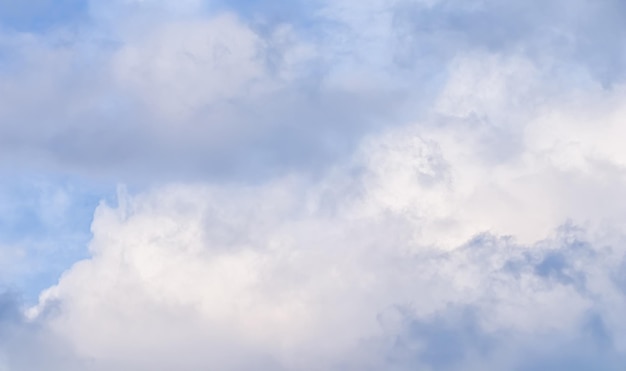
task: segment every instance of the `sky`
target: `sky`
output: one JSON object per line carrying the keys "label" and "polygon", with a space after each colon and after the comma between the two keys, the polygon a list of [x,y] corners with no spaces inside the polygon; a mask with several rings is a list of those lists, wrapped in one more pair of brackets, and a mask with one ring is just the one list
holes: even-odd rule
{"label": "sky", "polygon": [[621,370],[626,362],[626,91],[626,5],[622,0],[304,0],[259,2],[247,0],[0,0],[0,371],[221,370],[232,371],[433,370]]}

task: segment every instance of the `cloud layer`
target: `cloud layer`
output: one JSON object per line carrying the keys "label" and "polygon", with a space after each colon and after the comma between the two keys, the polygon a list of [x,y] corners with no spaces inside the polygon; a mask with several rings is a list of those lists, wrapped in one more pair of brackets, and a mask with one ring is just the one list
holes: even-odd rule
{"label": "cloud layer", "polygon": [[262,7],[236,3],[228,5],[219,2],[119,1],[105,3],[93,0],[87,5],[67,6],[67,18],[81,9],[79,21],[47,20],[47,31],[13,29],[7,20],[0,34],[2,90],[2,160],[33,165],[58,167],[62,170],[129,180],[180,177],[264,178],[299,170],[323,169],[350,154],[364,134],[391,125],[398,125],[423,115],[447,79],[450,66],[466,54],[481,53],[526,58],[549,80],[544,95],[559,89],[599,83],[608,88],[622,82],[624,49],[620,43],[622,3],[610,1],[594,4],[585,1],[503,4],[486,1],[471,5],[457,1],[417,2],[354,1],[299,3]]}
{"label": "cloud layer", "polygon": [[[132,197],[121,190],[118,207],[102,204],[96,212],[90,249],[93,257],[72,267],[31,312],[35,319],[44,318],[45,328],[72,346],[78,357],[94,360],[95,370],[130,365],[135,369],[183,368],[266,369],[474,369],[617,368],[624,358],[624,291],[623,206],[616,197],[624,182],[619,170],[625,152],[611,146],[609,137],[584,135],[588,123],[568,97],[525,113],[512,108],[536,78],[526,61],[479,57],[460,61],[429,119],[366,138],[352,159],[334,167],[322,178],[291,176],[259,185],[168,185]],[[615,137],[612,117],[618,117],[621,104],[603,108],[602,132]],[[480,112],[463,113],[465,103],[491,118],[508,117],[498,128],[480,119]],[[522,73],[530,80],[522,87],[515,83]],[[586,111],[594,109],[589,96],[583,96]],[[516,142],[501,144],[514,129]],[[472,93],[489,85],[485,98]],[[570,130],[566,135],[558,128],[565,122]],[[621,92],[615,91],[610,98],[620,101]]]}
{"label": "cloud layer", "polygon": [[[1,19],[0,89],[6,98],[0,104],[0,160],[6,165],[70,174],[77,179],[123,180],[131,190],[120,185],[116,202],[102,201],[94,212],[88,258],[75,263],[30,307],[8,292],[0,297],[0,370],[202,370],[495,370],[618,370],[626,359],[626,252],[625,149],[623,61],[621,2],[566,2],[346,1],[259,7],[247,3],[143,1],[90,2],[81,21],[49,21],[45,29],[16,27]],[[78,233],[69,226],[85,224],[94,192],[67,185],[41,198],[43,205],[30,207],[60,235]],[[0,210],[0,220],[15,234],[7,216],[25,205]],[[13,259],[1,248],[0,265],[10,266]]]}

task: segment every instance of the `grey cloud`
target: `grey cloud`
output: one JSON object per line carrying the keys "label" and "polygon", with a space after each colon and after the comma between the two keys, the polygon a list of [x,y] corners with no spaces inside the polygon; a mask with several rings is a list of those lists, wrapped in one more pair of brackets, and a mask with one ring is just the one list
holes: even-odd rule
{"label": "grey cloud", "polygon": [[585,281],[583,273],[571,272],[565,259],[566,259],[564,255],[557,253],[551,253],[544,257],[538,265],[536,265],[534,269],[535,273],[544,278],[553,279],[563,284],[571,284],[580,288],[584,288]]}
{"label": "grey cloud", "polygon": [[496,338],[484,332],[476,318],[477,314],[472,307],[458,308],[452,307],[434,315],[430,318],[417,319],[409,321],[403,333],[399,334],[388,357],[390,365],[403,365],[408,369],[412,369],[421,365],[435,370],[468,369],[468,359],[473,356],[481,358],[489,357],[491,352],[495,350]]}
{"label": "grey cloud", "polygon": [[[589,311],[578,320],[575,328],[556,330],[547,327],[536,333],[489,326],[490,314],[503,298],[493,298],[467,305],[450,304],[446,308],[426,317],[415,318],[410,308],[398,309],[404,324],[386,354],[388,365],[394,369],[463,370],[504,369],[531,371],[538,370],[616,370],[620,368],[626,355],[614,345],[614,330],[606,321],[608,308],[601,308],[596,301]],[[506,239],[484,234],[476,237],[466,246],[450,254],[446,259],[456,260],[455,255],[469,253],[471,258],[470,263],[480,266],[485,264],[485,256],[492,258],[500,254],[508,256],[501,264],[486,269],[486,274],[493,277],[495,283],[513,272],[515,285],[525,280],[524,276],[538,275],[545,287],[574,285],[581,296],[590,298],[597,294],[584,288],[584,270],[597,264],[593,247],[586,243],[582,249],[580,241],[572,241],[572,224],[567,224],[560,228],[561,237],[543,241],[534,247],[517,246]],[[581,260],[581,270],[576,273],[581,278],[577,281],[563,272],[573,270],[570,260]],[[612,274],[609,269],[606,273],[607,278]],[[516,268],[511,271],[512,263]]]}
{"label": "grey cloud", "polygon": [[401,41],[398,57],[405,64],[422,66],[423,60],[438,56],[444,60],[462,51],[481,49],[497,53],[524,54],[551,68],[552,78],[571,78],[573,66],[580,66],[588,70],[591,75],[608,87],[623,80],[625,51],[618,35],[624,35],[624,4],[620,1],[605,1],[601,2],[553,0],[549,1],[517,1],[504,3],[497,1],[471,2],[444,0],[431,5],[409,2],[400,2],[395,17],[396,31]]}
{"label": "grey cloud", "polygon": [[[244,85],[236,97],[216,100],[207,96],[204,102],[190,108],[188,116],[164,120],[156,111],[169,101],[180,99],[183,105],[189,103],[175,93],[168,94],[168,87],[146,79],[143,90],[133,92],[116,82],[112,63],[125,46],[140,52],[151,44],[141,44],[139,34],[148,36],[166,24],[186,21],[185,15],[146,12],[142,17],[152,19],[129,28],[124,17],[111,17],[102,33],[97,14],[122,11],[136,5],[111,4],[107,11],[98,1],[91,4],[91,20],[69,35],[51,34],[23,40],[4,35],[5,66],[12,65],[10,74],[5,71],[3,95],[8,97],[1,111],[0,139],[5,163],[10,161],[90,175],[105,174],[112,179],[168,178],[258,179],[294,171],[319,172],[350,155],[362,137],[378,130],[430,115],[431,106],[448,78],[448,65],[456,56],[481,50],[496,55],[529,57],[548,78],[547,85],[557,80],[572,80],[580,65],[607,86],[621,81],[623,50],[618,41],[623,33],[620,2],[551,2],[484,2],[477,4],[444,0],[429,6],[403,1],[396,6],[384,3],[344,4],[340,11],[323,2],[295,6],[284,14],[270,9],[259,10],[246,2],[225,7],[242,11],[241,27],[250,30],[262,45],[253,61],[262,72],[249,83],[272,87],[272,93],[248,94]],[[485,156],[492,159],[512,156],[520,146],[518,132],[480,113],[462,124],[483,129]],[[145,79],[153,64],[183,63],[168,83],[175,83],[190,67],[174,53],[161,63],[158,56],[147,57],[127,78]],[[260,26],[254,17],[244,16],[246,12],[274,14],[279,20]],[[202,5],[202,18],[207,21],[220,14],[220,6],[212,10]],[[191,80],[180,84],[182,93],[198,88]],[[290,36],[283,40],[278,36],[282,27],[291,27]],[[341,86],[345,77],[366,86]],[[195,65],[199,78],[213,70]],[[165,3],[157,2],[142,6],[166,9]],[[161,94],[165,100],[150,100],[151,93]],[[162,132],[164,126],[179,127],[171,132]],[[297,15],[302,13],[311,14],[311,20]],[[311,48],[309,56],[301,48]],[[146,49],[146,57],[155,51]]]}
{"label": "grey cloud", "polygon": [[580,322],[577,333],[573,336],[549,331],[537,337],[520,334],[502,329],[495,333],[487,331],[475,315],[482,313],[472,308],[450,308],[430,319],[411,322],[407,327],[407,331],[399,336],[388,357],[390,367],[409,370],[418,367],[430,370],[465,370],[506,369],[524,371],[555,370],[618,370],[626,358],[626,354],[617,350],[611,342],[611,335],[599,315],[591,314]]}
{"label": "grey cloud", "polygon": [[626,258],[625,256],[619,267],[613,274],[612,278],[617,286],[624,295],[626,295]]}
{"label": "grey cloud", "polygon": [[[362,134],[395,121],[388,113],[398,106],[395,96],[383,91],[360,92],[348,89],[320,86],[322,76],[307,76],[314,71],[303,70],[303,75],[274,92],[255,97],[242,96],[231,99],[210,100],[193,109],[190,117],[164,121],[155,111],[160,102],[141,101],[146,98],[109,83],[114,77],[108,67],[121,46],[108,46],[87,36],[86,40],[70,39],[68,44],[55,45],[55,40],[40,40],[28,45],[6,45],[18,72],[2,76],[6,82],[3,94],[8,97],[0,114],[3,123],[0,127],[1,158],[5,164],[16,160],[25,165],[37,168],[51,168],[81,174],[139,181],[143,178],[208,178],[252,179],[299,169],[320,170],[351,153]],[[271,69],[284,69],[274,61],[267,65],[262,54],[255,63],[271,78]],[[170,126],[171,133],[162,133],[163,126]],[[148,85],[148,89],[154,91],[163,87]],[[52,61],[43,68],[44,58]],[[316,60],[309,62],[314,69]]]}
{"label": "grey cloud", "polygon": [[61,340],[46,332],[39,322],[28,322],[23,314],[23,304],[18,294],[10,291],[3,291],[0,295],[0,369],[5,370],[31,371],[45,369],[53,371],[68,370],[74,371],[83,370],[88,363],[77,358],[70,348],[65,346]]}

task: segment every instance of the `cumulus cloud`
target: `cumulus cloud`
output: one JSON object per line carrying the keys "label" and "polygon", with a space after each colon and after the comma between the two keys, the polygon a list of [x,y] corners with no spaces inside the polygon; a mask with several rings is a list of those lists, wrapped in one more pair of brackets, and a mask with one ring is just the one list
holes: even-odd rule
{"label": "cumulus cloud", "polygon": [[[225,369],[437,369],[462,370],[503,369],[616,369],[624,359],[625,324],[621,318],[626,303],[623,291],[624,251],[623,206],[617,196],[624,185],[620,170],[623,151],[603,144],[607,137],[583,137],[588,124],[584,116],[577,113],[584,101],[586,113],[594,111],[597,103],[590,96],[563,94],[524,113],[518,106],[540,75],[524,60],[479,55],[459,61],[428,119],[366,137],[350,160],[336,165],[321,178],[290,176],[257,185],[170,184],[131,196],[121,189],[117,207],[101,203],[94,218],[90,260],[81,261],[63,275],[59,283],[42,294],[40,304],[29,311],[30,318],[71,346],[78,358],[93,360],[94,367],[108,368],[131,364],[135,370],[215,367]],[[620,113],[621,92],[614,90],[600,112],[591,115],[601,133],[619,130],[610,118]],[[518,84],[521,75],[531,82]],[[557,129],[566,122],[569,132]]]}
{"label": "cumulus cloud", "polygon": [[[164,174],[207,176],[226,175],[250,178],[260,174],[282,172],[299,167],[314,168],[329,164],[335,158],[349,153],[360,134],[381,123],[376,116],[394,106],[393,97],[384,97],[389,89],[380,89],[364,78],[369,87],[325,83],[324,77],[336,62],[329,56],[334,52],[287,21],[259,29],[228,10],[203,11],[199,5],[188,5],[193,11],[167,11],[160,2],[120,2],[109,6],[117,17],[106,17],[106,8],[93,2],[91,21],[75,29],[58,29],[47,34],[5,33],[0,41],[6,53],[2,89],[7,99],[2,102],[2,157],[5,163],[17,158],[20,162],[87,174],[108,174],[114,177],[138,178]],[[333,43],[325,38],[322,44]]]}
{"label": "cumulus cloud", "polygon": [[[102,201],[94,213],[88,259],[77,262],[28,309],[10,296],[0,298],[0,369],[103,370],[199,370],[355,370],[616,369],[626,361],[626,274],[624,176],[626,152],[620,142],[624,132],[623,48],[606,35],[621,35],[620,2],[550,2],[370,1],[294,2],[287,13],[248,6],[238,14],[236,6],[221,3],[153,1],[90,2],[90,22],[74,33],[60,27],[49,33],[4,32],[0,42],[10,57],[2,59],[0,88],[8,99],[0,103],[0,158],[80,174],[107,174],[128,179],[132,190],[119,189],[117,204]],[[63,197],[48,210],[53,221],[63,207]],[[142,178],[162,180],[148,189],[137,186]],[[23,346],[43,355],[35,359],[18,350]],[[45,56],[50,72],[29,73],[41,66]],[[40,109],[24,109],[32,101]]]}
{"label": "cumulus cloud", "polygon": [[116,179],[165,178],[173,175],[209,178],[263,178],[296,170],[321,170],[348,156],[363,136],[380,128],[413,120],[430,107],[458,58],[476,52],[504,56],[521,56],[549,77],[548,90],[600,82],[604,86],[620,85],[623,47],[613,42],[622,31],[620,2],[566,4],[555,0],[547,4],[482,2],[471,5],[454,1],[390,1],[293,3],[288,10],[216,2],[126,1],[107,2],[91,1],[81,23],[61,23],[48,32],[16,32],[9,28],[0,34],[2,90],[1,133],[3,163],[14,161],[89,175],[106,173]]}

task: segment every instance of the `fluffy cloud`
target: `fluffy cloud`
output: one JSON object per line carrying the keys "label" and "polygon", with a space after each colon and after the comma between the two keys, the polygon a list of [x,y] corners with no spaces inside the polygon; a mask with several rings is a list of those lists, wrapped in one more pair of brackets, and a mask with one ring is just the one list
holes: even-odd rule
{"label": "fluffy cloud", "polygon": [[[622,93],[617,89],[599,103],[589,95],[565,94],[526,112],[514,108],[540,76],[522,59],[503,60],[482,55],[460,60],[429,119],[368,137],[350,160],[337,165],[321,178],[291,176],[258,185],[168,185],[132,196],[121,190],[117,207],[101,204],[94,217],[90,259],[78,263],[63,275],[59,284],[43,293],[40,304],[29,311],[30,319],[71,347],[77,359],[90,360],[93,370],[127,366],[137,370],[214,367],[224,369],[438,369],[462,370],[499,369],[615,369],[625,358],[626,324],[621,318],[626,305],[623,274],[625,258],[622,204],[617,196],[625,183],[620,171],[623,154],[617,147],[602,146],[607,136],[585,137],[588,121],[578,111],[583,103],[595,120],[596,129],[610,137],[621,110]],[[532,83],[519,86],[519,76],[526,76]],[[516,145],[498,143],[514,136]]]}
{"label": "fluffy cloud", "polygon": [[[440,1],[342,1],[292,5],[286,22],[274,11],[247,7],[245,12],[217,2],[117,1],[108,8],[93,0],[89,25],[74,34],[61,27],[48,34],[3,33],[0,42],[10,53],[1,69],[4,100],[0,103],[2,159],[88,174],[110,174],[130,180],[132,193],[120,188],[117,204],[102,202],[94,214],[89,258],[74,264],[27,310],[9,295],[0,298],[0,370],[106,370],[194,370],[210,368],[230,370],[352,370],[617,369],[626,360],[626,274],[624,176],[626,153],[621,145],[625,97],[620,66],[624,49],[606,36],[622,33],[619,2],[519,3]],[[66,206],[61,196],[46,215],[53,221]],[[136,187],[138,178],[163,181],[149,189]],[[45,56],[51,72],[35,71]],[[39,109],[25,109],[25,102],[35,102]],[[42,355],[33,359],[20,348]]]}
{"label": "fluffy cloud", "polygon": [[0,36],[0,45],[5,52],[0,89],[6,98],[0,107],[2,151],[0,155],[4,163],[17,160],[26,165],[52,167],[88,175],[97,174],[136,180],[185,175],[204,178],[225,175],[247,179],[297,168],[313,169],[326,166],[335,159],[350,152],[359,136],[373,126],[382,126],[380,115],[396,104],[393,97],[384,97],[389,90],[376,87],[372,79],[364,79],[358,86],[350,85],[338,74],[327,84],[325,77],[337,62],[332,58],[334,38],[319,41],[288,22],[256,27],[234,13],[223,10],[209,11],[189,5],[195,12],[181,11],[164,12],[163,4],[119,2],[110,6],[115,15],[129,14],[133,16],[110,17],[98,2],[93,2],[90,22],[73,29],[60,28],[45,34],[6,32]]}
{"label": "fluffy cloud", "polygon": [[[285,9],[215,2],[127,1],[105,2],[91,1],[81,22],[61,23],[46,33],[3,30],[0,36],[0,90],[4,98],[0,106],[1,162],[45,166],[86,175],[107,175],[132,181],[185,175],[197,178],[233,177],[246,180],[303,170],[319,171],[348,156],[366,133],[420,118],[433,103],[459,57],[478,52],[502,57],[521,56],[547,76],[546,95],[562,89],[600,82],[605,88],[622,82],[623,46],[613,43],[621,33],[620,3],[611,1],[596,5],[581,1],[566,4],[555,0],[544,6],[526,2],[505,5],[490,1],[469,5],[455,1],[357,2],[353,1],[294,3]],[[581,21],[581,14],[596,14]]]}

